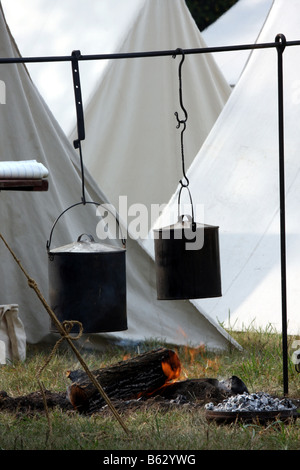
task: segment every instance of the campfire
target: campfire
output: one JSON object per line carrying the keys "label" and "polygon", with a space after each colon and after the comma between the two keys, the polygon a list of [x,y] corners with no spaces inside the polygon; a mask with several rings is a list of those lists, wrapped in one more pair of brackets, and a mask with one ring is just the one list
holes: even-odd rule
{"label": "campfire", "polygon": [[[150,398],[166,403],[189,403],[202,405],[213,400],[217,403],[232,393],[242,393],[248,390],[243,382],[237,377],[222,381],[212,378],[197,378],[189,379],[183,376],[180,359],[175,351],[164,348],[159,348],[122,361],[112,366],[92,371],[93,374],[99,382],[111,400],[124,408],[124,404],[128,405],[148,403]],[[74,371],[68,371],[67,375],[71,382],[67,392],[68,399],[77,412],[90,414],[98,411],[105,406],[105,402],[85,373],[79,369]]]}
{"label": "campfire", "polygon": [[[225,381],[220,381],[215,378],[186,378],[179,358],[176,352],[167,348],[158,348],[121,361],[111,366],[97,369],[92,372],[115,407],[122,410],[152,406],[170,407],[186,405],[192,407],[205,405],[210,402],[218,403],[234,393],[242,393],[247,389],[241,380],[233,377]],[[72,410],[79,413],[89,415],[107,410],[105,401],[87,375],[83,370],[68,370],[66,374],[71,383],[65,391],[56,393],[46,390],[47,407],[52,408],[57,406],[64,410]],[[0,410],[24,412],[41,412],[44,406],[42,397],[40,392],[34,392],[26,396],[12,398],[4,391],[0,391]]]}
{"label": "campfire", "polygon": [[46,390],[43,397],[41,391],[32,393],[28,395],[14,398],[9,396],[5,391],[0,391],[0,411],[4,411],[30,415],[44,412],[59,406],[60,410],[77,413],[88,416],[99,413],[105,413],[110,410],[107,401],[96,385],[99,383],[112,404],[116,412],[134,411],[138,409],[150,409],[154,406],[160,410],[166,410],[183,406],[187,409],[203,409],[207,419],[219,422],[231,422],[237,419],[267,421],[271,419],[277,419],[279,414],[282,419],[295,419],[298,415],[295,404],[290,400],[281,400],[271,397],[266,394],[249,394],[246,386],[239,377],[233,376],[225,380],[204,377],[198,378],[187,378],[182,367],[179,357],[175,351],[165,348],[158,348],[138,355],[132,358],[129,357],[111,366],[103,367],[91,372],[96,379],[96,384],[83,369],[69,370],[66,374],[71,383],[67,388],[67,392],[53,392]]}

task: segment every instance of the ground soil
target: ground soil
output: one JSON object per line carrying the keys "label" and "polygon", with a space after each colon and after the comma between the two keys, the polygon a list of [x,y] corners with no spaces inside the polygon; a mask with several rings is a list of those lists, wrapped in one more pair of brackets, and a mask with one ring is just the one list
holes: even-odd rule
{"label": "ground soil", "polygon": [[[196,380],[190,380],[187,387],[182,383],[178,382],[178,386],[170,393],[167,388],[162,391],[161,394],[157,393],[147,397],[142,397],[138,399],[126,400],[110,400],[117,411],[122,413],[131,412],[138,410],[156,409],[160,411],[166,411],[178,408],[188,411],[204,407],[205,403],[212,402],[215,404],[220,403],[227,395],[208,382]],[[33,392],[27,395],[15,397],[10,396],[4,391],[0,391],[0,413],[5,412],[14,414],[20,417],[31,417],[38,414],[46,414],[46,409],[41,391]],[[66,392],[53,392],[46,389],[45,394],[47,401],[47,406],[48,410],[55,409],[59,409],[63,412],[70,413],[78,413],[68,400]],[[108,405],[104,405],[101,409],[90,409],[89,414],[101,413],[102,414],[111,413]],[[300,408],[300,398],[291,399],[297,407]]]}
{"label": "ground soil", "polygon": [[[156,406],[162,409],[168,409],[181,406],[194,408],[205,404],[210,401],[218,403],[224,399],[227,395],[209,382],[201,380],[190,380],[188,381],[178,382],[171,387],[167,387],[148,396],[144,396],[138,399],[126,400],[111,400],[116,409],[123,411],[130,410],[128,411]],[[6,412],[27,415],[46,412],[43,398],[41,391],[36,391],[24,396],[12,397],[8,395],[5,391],[0,391],[0,412]],[[74,411],[73,407],[69,401],[66,392],[53,392],[46,389],[45,393],[48,409],[58,408],[65,412]],[[100,409],[90,409],[90,413],[104,412],[107,408],[107,404]]]}

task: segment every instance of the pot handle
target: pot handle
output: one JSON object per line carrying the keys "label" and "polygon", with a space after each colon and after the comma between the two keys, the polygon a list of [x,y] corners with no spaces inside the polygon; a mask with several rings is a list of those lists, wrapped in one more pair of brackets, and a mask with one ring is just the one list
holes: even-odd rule
{"label": "pot handle", "polygon": [[90,234],[82,233],[82,234],[78,236],[77,241],[78,242],[80,242],[82,237],[85,236],[89,238],[90,240],[90,242],[94,243],[95,241],[92,235]]}
{"label": "pot handle", "polygon": [[[182,222],[184,217],[187,217],[191,222],[192,227],[192,231],[195,231],[196,229],[196,224],[194,220],[194,212],[192,198],[191,193],[187,185],[182,185],[179,191],[178,198],[178,222]],[[181,193],[183,189],[185,189],[188,191],[191,207],[191,215],[180,214],[180,203]]]}
{"label": "pot handle", "polygon": [[[95,202],[87,201],[83,202],[75,203],[63,211],[57,218],[54,223],[50,232],[49,240],[47,240],[46,247],[49,254],[49,252],[54,228],[61,217],[70,209],[75,207],[79,205],[92,204],[99,206],[102,206],[103,204]],[[117,214],[113,214],[111,210],[106,207],[104,208],[109,211],[115,218],[120,231],[122,244],[123,248],[126,248],[126,241],[122,233],[119,220]],[[79,238],[84,235],[85,234],[83,234],[79,236]],[[92,236],[88,235],[90,237],[94,240]]]}

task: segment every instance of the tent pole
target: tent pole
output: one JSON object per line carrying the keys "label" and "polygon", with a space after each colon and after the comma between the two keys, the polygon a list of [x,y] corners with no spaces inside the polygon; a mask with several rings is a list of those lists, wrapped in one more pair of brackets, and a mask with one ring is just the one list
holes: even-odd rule
{"label": "tent pole", "polygon": [[287,304],[286,281],[286,243],[285,220],[285,187],[284,164],[284,135],[283,90],[283,54],[286,43],[285,35],[281,34],[276,35],[278,62],[278,120],[279,142],[279,159],[280,209],[280,234],[281,256],[281,284],[282,306],[282,339],[283,361],[283,384],[284,394],[288,395],[288,370],[287,337]]}

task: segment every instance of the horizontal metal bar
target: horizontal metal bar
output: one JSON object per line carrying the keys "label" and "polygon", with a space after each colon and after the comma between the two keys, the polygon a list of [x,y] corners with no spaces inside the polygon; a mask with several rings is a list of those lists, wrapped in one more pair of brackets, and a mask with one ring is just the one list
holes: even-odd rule
{"label": "horizontal metal bar", "polygon": [[[87,55],[80,55],[77,59],[82,61],[97,60],[124,59],[153,57],[170,56],[178,55],[178,50],[174,49],[172,50],[166,50],[142,52],[120,53],[99,54]],[[187,49],[181,49],[186,54],[201,54],[223,52],[260,49],[275,48],[279,45],[275,42],[269,43],[261,43],[240,45],[222,46]],[[66,56],[57,56],[35,57],[18,57],[0,58],[0,64],[15,63],[29,63],[52,62],[65,62],[72,61],[72,55]],[[286,42],[286,47],[291,46],[296,46],[300,45],[300,40]]]}

